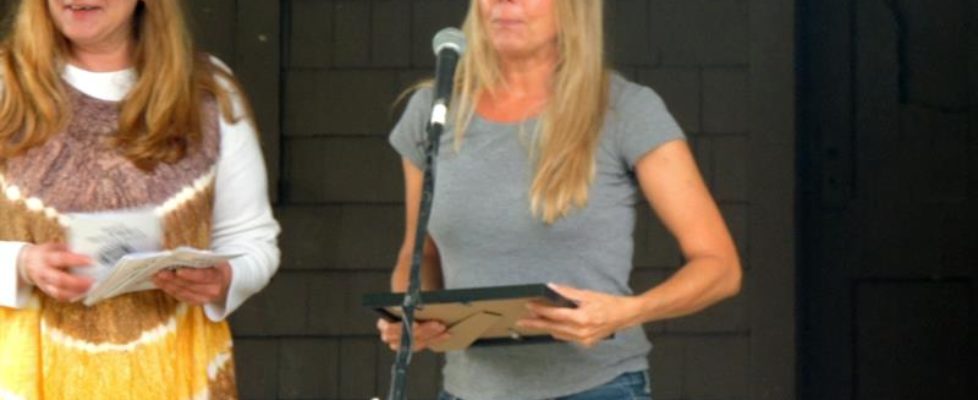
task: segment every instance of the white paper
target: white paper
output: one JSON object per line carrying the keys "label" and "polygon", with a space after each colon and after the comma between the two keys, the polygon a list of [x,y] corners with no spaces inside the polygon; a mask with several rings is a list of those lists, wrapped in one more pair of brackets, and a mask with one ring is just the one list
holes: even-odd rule
{"label": "white paper", "polygon": [[239,256],[235,254],[222,254],[186,247],[180,247],[173,250],[148,253],[136,253],[125,255],[111,268],[109,273],[100,281],[95,282],[83,299],[84,304],[89,306],[101,301],[125,293],[156,288],[151,281],[155,274],[166,269],[182,267],[191,268],[207,268]]}
{"label": "white paper", "polygon": [[68,225],[68,245],[73,252],[92,257],[94,265],[72,269],[73,274],[92,278],[94,282],[88,292],[80,299],[88,306],[109,298],[129,292],[154,289],[152,277],[163,269],[184,267],[195,268],[207,268],[239,256],[235,254],[222,254],[186,247],[160,252],[162,240],[162,223],[151,208],[107,212],[70,214]]}
{"label": "white paper", "polygon": [[120,258],[127,254],[139,252],[153,252],[161,250],[162,236],[162,224],[151,208],[92,213],[76,213],[68,215],[68,244],[72,252],[88,256],[94,261],[93,265],[73,269],[72,274],[89,277],[97,281],[103,280]]}

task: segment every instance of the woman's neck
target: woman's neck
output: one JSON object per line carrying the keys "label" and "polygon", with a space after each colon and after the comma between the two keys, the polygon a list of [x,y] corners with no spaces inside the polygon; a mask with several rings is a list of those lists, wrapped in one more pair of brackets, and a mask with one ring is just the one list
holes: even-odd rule
{"label": "woman's neck", "polygon": [[112,44],[96,46],[73,45],[71,51],[71,63],[76,66],[83,69],[94,72],[107,72],[123,70],[131,67],[132,64],[131,59],[132,47],[129,42],[121,42]]}
{"label": "woman's neck", "polygon": [[516,57],[500,57],[500,70],[502,82],[502,87],[496,88],[498,92],[517,97],[547,95],[549,94],[549,90],[558,60],[557,50],[549,47],[528,56]]}
{"label": "woman's neck", "polygon": [[501,57],[500,64],[501,84],[492,90],[485,93],[480,99],[477,109],[481,115],[490,119],[500,121],[515,121],[522,120],[539,113],[550,99],[552,83],[557,63],[556,51],[550,51],[529,57],[513,58]]}

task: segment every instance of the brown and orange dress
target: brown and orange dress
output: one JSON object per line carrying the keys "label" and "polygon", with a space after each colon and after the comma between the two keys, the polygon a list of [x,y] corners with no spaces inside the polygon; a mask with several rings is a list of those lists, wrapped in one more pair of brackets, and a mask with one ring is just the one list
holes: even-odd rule
{"label": "brown and orange dress", "polygon": [[[247,254],[241,262],[232,262],[233,278],[229,304],[209,305],[213,310],[181,303],[158,289],[121,295],[88,307],[81,304],[57,302],[39,290],[19,286],[17,307],[0,307],[0,399],[236,399],[231,333],[223,318],[248,296],[264,286],[277,266],[278,256],[274,241],[279,229],[271,216],[264,190],[264,166],[257,168],[262,174],[249,183],[261,204],[251,206],[263,221],[248,226],[222,216],[224,222],[215,222],[215,190],[243,178],[219,178],[223,168],[236,163],[223,161],[222,146],[228,143],[221,135],[249,133],[227,132],[231,123],[223,121],[214,100],[205,104],[203,138],[184,159],[172,164],[161,164],[148,174],[134,166],[111,144],[119,116],[118,102],[92,96],[82,90],[94,81],[112,85],[122,81],[121,88],[108,89],[124,95],[132,71],[101,75],[69,67],[65,78],[73,115],[63,132],[19,157],[0,161],[0,241],[7,243],[34,243],[63,242],[69,213],[153,207],[163,223],[163,247],[214,248],[214,224],[238,224],[237,229],[220,228],[237,233],[221,235],[223,247]],[[246,158],[256,156],[257,140],[244,138]],[[0,280],[11,280],[11,265],[0,267]],[[0,282],[0,291],[17,285]],[[0,264],[12,261],[0,257]]]}

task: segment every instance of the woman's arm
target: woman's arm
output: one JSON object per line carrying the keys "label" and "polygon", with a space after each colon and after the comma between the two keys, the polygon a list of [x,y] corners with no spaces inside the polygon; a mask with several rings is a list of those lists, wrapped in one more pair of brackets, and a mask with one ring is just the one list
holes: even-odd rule
{"label": "woman's arm", "polygon": [[21,279],[18,264],[18,259],[21,252],[29,243],[6,241],[0,241],[0,307],[17,308],[22,308],[26,303],[31,287]]}
{"label": "woman's arm", "polygon": [[[216,171],[211,248],[218,252],[242,255],[212,268],[196,269],[182,268],[175,272],[162,272],[153,277],[156,286],[178,299],[187,303],[203,305],[207,317],[214,321],[224,320],[249,298],[265,287],[279,267],[280,253],[277,243],[280,226],[274,218],[267,193],[267,175],[257,132],[250,118],[241,118],[236,121],[228,121],[221,117],[219,125],[221,137],[221,151]],[[246,116],[242,94],[232,91],[235,116]],[[227,90],[233,90],[229,84],[225,84]]]}
{"label": "woman's arm", "polygon": [[[407,292],[410,270],[412,262],[419,208],[422,192],[423,172],[405,157],[403,161],[405,192],[405,235],[391,279],[391,289],[396,292]],[[436,245],[428,236],[425,242],[422,258],[421,271],[421,290],[439,289],[443,287],[440,260]],[[431,344],[448,339],[447,327],[439,321],[419,321],[413,325],[413,351],[423,350]],[[399,349],[403,324],[382,319],[377,320],[377,327],[383,341],[395,352]]]}
{"label": "woman's arm", "polygon": [[522,326],[549,331],[556,338],[580,343],[586,346],[593,345],[616,331],[648,322],[678,317],[699,311],[738,292],[741,284],[741,269],[735,245],[722,218],[699,173],[686,141],[673,140],[642,157],[636,164],[635,171],[644,194],[663,223],[678,241],[683,255],[687,263],[665,282],[643,293],[633,296],[617,296],[585,290],[553,285],[554,289],[579,304],[579,308],[571,309],[531,305],[531,311],[536,315],[520,322]]}
{"label": "woman's arm", "polygon": [[[403,292],[407,290],[410,270],[414,249],[419,209],[422,194],[423,172],[408,160],[404,159],[402,163],[404,172],[405,196],[405,229],[404,238],[391,279],[391,289],[396,292]],[[421,273],[421,284],[423,291],[443,288],[440,260],[437,247],[429,235],[425,242],[422,260]]]}
{"label": "woman's arm", "polygon": [[702,179],[687,143],[683,141],[671,141],[644,157],[636,166],[636,171],[642,190],[656,214],[678,242],[686,264],[665,282],[637,296],[641,306],[638,319],[641,323],[687,315],[701,310],[715,303],[738,293],[741,285],[741,267],[736,248],[717,206]]}

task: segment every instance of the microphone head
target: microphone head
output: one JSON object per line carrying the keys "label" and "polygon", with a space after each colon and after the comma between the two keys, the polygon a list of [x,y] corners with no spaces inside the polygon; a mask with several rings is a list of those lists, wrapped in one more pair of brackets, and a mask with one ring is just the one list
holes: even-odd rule
{"label": "microphone head", "polygon": [[432,45],[436,57],[442,50],[447,48],[455,51],[460,55],[464,53],[466,46],[466,40],[462,31],[453,27],[449,27],[441,30],[433,37]]}

